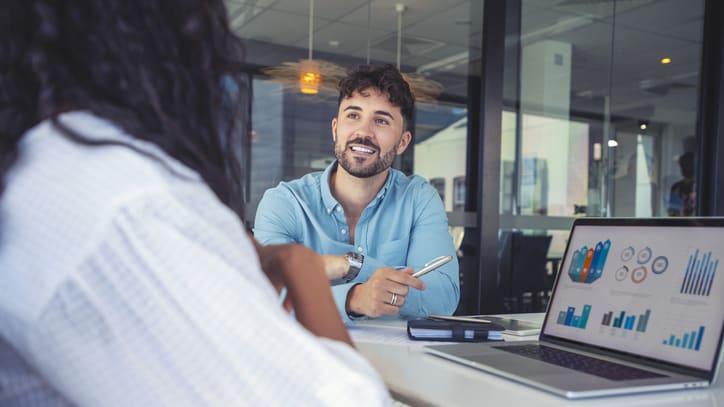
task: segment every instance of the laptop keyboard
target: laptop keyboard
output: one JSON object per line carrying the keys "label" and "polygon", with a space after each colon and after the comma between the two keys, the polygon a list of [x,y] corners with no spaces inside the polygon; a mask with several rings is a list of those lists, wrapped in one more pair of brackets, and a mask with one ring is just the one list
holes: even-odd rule
{"label": "laptop keyboard", "polygon": [[517,345],[513,346],[496,346],[497,349],[571,369],[593,375],[616,381],[664,377],[664,375],[659,374],[628,366],[551,347],[542,345]]}

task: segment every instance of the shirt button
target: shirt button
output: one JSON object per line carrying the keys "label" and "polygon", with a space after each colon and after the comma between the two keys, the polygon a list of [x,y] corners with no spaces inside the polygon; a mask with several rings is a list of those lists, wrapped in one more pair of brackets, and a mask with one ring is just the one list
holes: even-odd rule
{"label": "shirt button", "polygon": [[361,246],[357,248],[358,253],[359,252],[362,252],[363,250],[363,249]]}
{"label": "shirt button", "polygon": [[337,212],[341,212],[342,208],[341,210],[341,207],[337,207],[336,210]]}
{"label": "shirt button", "polygon": [[344,234],[346,234],[346,230],[345,229],[341,229],[341,233]]}

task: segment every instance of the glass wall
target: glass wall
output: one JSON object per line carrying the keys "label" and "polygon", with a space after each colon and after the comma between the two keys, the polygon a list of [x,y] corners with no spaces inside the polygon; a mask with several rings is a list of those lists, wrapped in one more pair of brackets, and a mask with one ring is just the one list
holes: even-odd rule
{"label": "glass wall", "polygon": [[[694,186],[695,137],[703,29],[704,1],[604,1],[600,2],[537,0],[522,0],[519,4],[519,17],[506,42],[517,47],[505,65],[517,67],[506,71],[501,157],[501,238],[509,234],[522,242],[521,247],[547,244],[547,254],[525,264],[515,258],[523,253],[510,253],[511,259],[500,259],[514,266],[501,270],[503,283],[513,284],[502,288],[506,294],[502,300],[507,310],[542,310],[556,265],[565,247],[569,227],[576,216],[636,217],[689,216],[694,214],[695,201]],[[548,278],[528,277],[539,281],[522,294],[518,282],[530,267],[546,271]],[[549,242],[536,236],[550,236]]]}
{"label": "glass wall", "polygon": [[[464,289],[463,302],[476,300],[472,296],[493,295],[497,305],[488,309],[465,308],[481,312],[542,310],[573,220],[580,216],[691,216],[696,206],[694,179],[696,135],[705,0],[599,0],[505,0],[504,14],[503,103],[500,134],[480,134],[485,123],[479,108],[486,81],[495,79],[482,77],[483,11],[489,4],[478,0],[431,1],[408,0],[399,14],[394,3],[376,0],[316,0],[310,28],[310,2],[291,0],[227,0],[234,29],[245,39],[249,71],[253,73],[252,140],[247,219],[253,223],[256,206],[264,191],[280,182],[324,169],[333,159],[330,122],[336,113],[335,73],[359,63],[400,63],[401,71],[441,85],[442,93],[418,103],[415,114],[414,145],[395,161],[396,168],[425,177],[437,190],[445,203],[454,240],[459,244],[465,234],[480,234],[481,219],[491,215],[474,211],[483,180],[493,177],[501,182],[493,216],[499,216],[498,242],[482,241],[461,255],[461,274],[495,273],[495,287]],[[310,57],[324,64],[319,94],[301,94],[293,68],[290,76],[271,74],[265,68],[288,68]],[[478,138],[500,137],[500,167],[469,174],[481,158]],[[496,245],[495,271],[482,266],[483,245]]]}

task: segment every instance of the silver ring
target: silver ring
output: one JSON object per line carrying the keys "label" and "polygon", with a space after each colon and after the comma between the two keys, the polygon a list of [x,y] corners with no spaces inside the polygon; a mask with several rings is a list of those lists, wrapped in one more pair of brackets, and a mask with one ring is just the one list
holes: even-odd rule
{"label": "silver ring", "polygon": [[392,293],[392,298],[390,304],[394,306],[396,305],[398,297],[396,293]]}

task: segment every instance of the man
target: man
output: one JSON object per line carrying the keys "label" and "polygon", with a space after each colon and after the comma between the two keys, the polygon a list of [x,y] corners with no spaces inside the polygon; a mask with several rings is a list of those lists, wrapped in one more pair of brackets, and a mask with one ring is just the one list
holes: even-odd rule
{"label": "man", "polygon": [[682,178],[671,186],[669,197],[668,216],[693,216],[695,212],[696,195],[695,190],[695,163],[694,159],[695,157],[693,152],[686,152],[679,156],[678,161],[681,170]]}
{"label": "man", "polygon": [[[255,223],[255,237],[263,244],[302,243],[323,254],[328,277],[333,281],[332,291],[343,319],[389,315],[416,317],[431,314],[451,314],[457,306],[459,295],[458,265],[443,205],[435,189],[419,176],[407,176],[391,167],[395,157],[407,150],[412,138],[410,129],[414,107],[414,98],[407,83],[394,67],[362,65],[341,81],[337,117],[332,119],[331,126],[336,160],[325,171],[312,173],[292,182],[284,182],[266,192],[258,207]],[[451,255],[453,260],[420,280],[411,276],[412,270],[441,255]]]}

